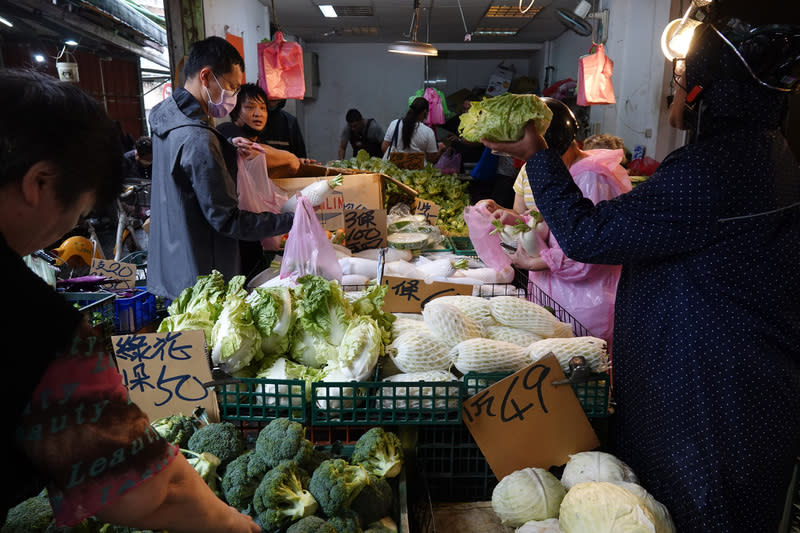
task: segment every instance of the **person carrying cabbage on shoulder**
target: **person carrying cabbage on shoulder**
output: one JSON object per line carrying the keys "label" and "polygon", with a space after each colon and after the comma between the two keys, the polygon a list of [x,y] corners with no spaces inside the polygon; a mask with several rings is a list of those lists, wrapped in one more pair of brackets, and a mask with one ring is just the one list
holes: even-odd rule
{"label": "person carrying cabbage on shoulder", "polygon": [[697,9],[697,25],[687,51],[674,50],[673,73],[675,91],[669,117],[671,126],[691,131],[691,142],[667,155],[649,180],[617,198],[593,204],[578,188],[561,159],[531,123],[517,142],[484,141],[485,145],[523,159],[537,206],[568,258],[596,264],[623,264],[616,301],[614,332],[614,392],[617,410],[609,449],[636,472],[643,486],[668,508],[680,533],[722,533],[778,530],[794,464],[800,452],[800,321],[796,297],[800,290],[800,168],[781,129],[787,113],[789,95],[800,88],[800,11],[775,0],[753,3],[736,0],[717,0]]}
{"label": "person carrying cabbage on shoulder", "polygon": [[[536,239],[536,243],[532,245],[537,253],[532,255],[525,251],[532,247],[519,245],[511,257],[514,265],[531,271],[531,278],[534,283],[573,316],[592,335],[606,340],[611,350],[615,298],[621,267],[616,265],[586,263],[572,259],[565,254],[555,236],[539,225],[535,232],[529,234],[528,239]],[[552,150],[559,155],[581,192],[594,203],[611,199],[631,190],[631,182],[620,162],[624,156],[621,150],[581,150],[575,137],[578,129],[577,121],[569,107],[559,100],[548,98],[541,98],[553,114],[544,136]],[[513,210],[502,209],[490,200],[483,200],[477,205],[483,205],[504,223],[513,225],[519,214],[537,210],[524,166],[520,171],[514,184],[515,198]]]}

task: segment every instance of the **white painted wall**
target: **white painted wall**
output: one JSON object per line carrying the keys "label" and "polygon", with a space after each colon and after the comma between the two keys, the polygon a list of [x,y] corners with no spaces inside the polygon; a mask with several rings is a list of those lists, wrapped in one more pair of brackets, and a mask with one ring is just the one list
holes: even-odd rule
{"label": "white painted wall", "polygon": [[204,0],[203,5],[206,37],[217,36],[225,38],[226,32],[243,38],[245,69],[245,77],[248,82],[255,83],[258,75],[257,56],[257,43],[263,39],[269,37],[269,10],[259,0]]}

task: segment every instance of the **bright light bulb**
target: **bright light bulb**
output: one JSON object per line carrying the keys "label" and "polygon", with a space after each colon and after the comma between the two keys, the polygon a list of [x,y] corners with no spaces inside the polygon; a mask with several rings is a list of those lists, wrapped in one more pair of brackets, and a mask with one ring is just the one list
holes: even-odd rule
{"label": "bright light bulb", "polygon": [[41,54],[35,54],[34,57],[35,61],[39,63],[41,63],[45,62],[45,57]]}

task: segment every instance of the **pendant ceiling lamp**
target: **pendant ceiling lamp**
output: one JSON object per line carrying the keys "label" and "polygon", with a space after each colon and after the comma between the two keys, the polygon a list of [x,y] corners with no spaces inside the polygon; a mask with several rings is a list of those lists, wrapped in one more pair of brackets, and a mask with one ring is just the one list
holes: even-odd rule
{"label": "pendant ceiling lamp", "polygon": [[414,10],[412,16],[411,26],[409,32],[411,39],[410,41],[397,41],[389,45],[388,51],[394,53],[410,55],[431,56],[438,56],[438,50],[429,43],[417,41],[417,34],[419,22],[419,10],[420,12],[419,0],[414,0]]}

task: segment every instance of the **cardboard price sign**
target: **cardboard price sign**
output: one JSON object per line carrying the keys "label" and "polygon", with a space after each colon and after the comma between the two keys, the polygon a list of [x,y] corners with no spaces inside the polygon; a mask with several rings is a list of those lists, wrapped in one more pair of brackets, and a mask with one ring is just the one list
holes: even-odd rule
{"label": "cardboard price sign", "polygon": [[428,200],[424,200],[418,197],[414,200],[413,208],[415,214],[424,214],[426,218],[426,223],[430,225],[435,226],[437,222],[439,211],[440,213],[440,206]]}
{"label": "cardboard price sign", "polygon": [[345,225],[345,244],[351,251],[356,252],[367,249],[381,248],[386,246],[387,233],[387,218],[386,211],[382,209],[357,209],[353,210],[345,209],[344,213]]}
{"label": "cardboard price sign", "polygon": [[131,398],[152,420],[179,413],[190,414],[198,407],[204,407],[211,421],[219,421],[218,404],[214,390],[206,388],[203,384],[212,381],[212,377],[205,342],[205,336],[203,330],[123,335],[111,337],[117,365]]}
{"label": "cardboard price sign", "polygon": [[554,465],[564,465],[568,460],[570,454],[593,449],[601,445],[570,384],[552,385],[553,381],[564,380],[565,376],[555,356],[551,354],[494,384],[465,401],[462,406],[462,419],[470,431],[498,480],[515,471],[527,467],[537,467],[547,469]]}
{"label": "cardboard price sign", "polygon": [[90,275],[96,275],[103,276],[110,279],[117,280],[116,283],[109,284],[107,288],[116,289],[132,289],[135,287],[137,268],[135,264],[126,263],[110,260],[93,258],[90,271]]}
{"label": "cardboard price sign", "polygon": [[428,283],[420,279],[393,277],[383,277],[382,283],[389,286],[384,302],[383,310],[391,312],[420,313],[426,304],[433,299],[441,296],[472,295],[473,286],[466,284],[439,282]]}

